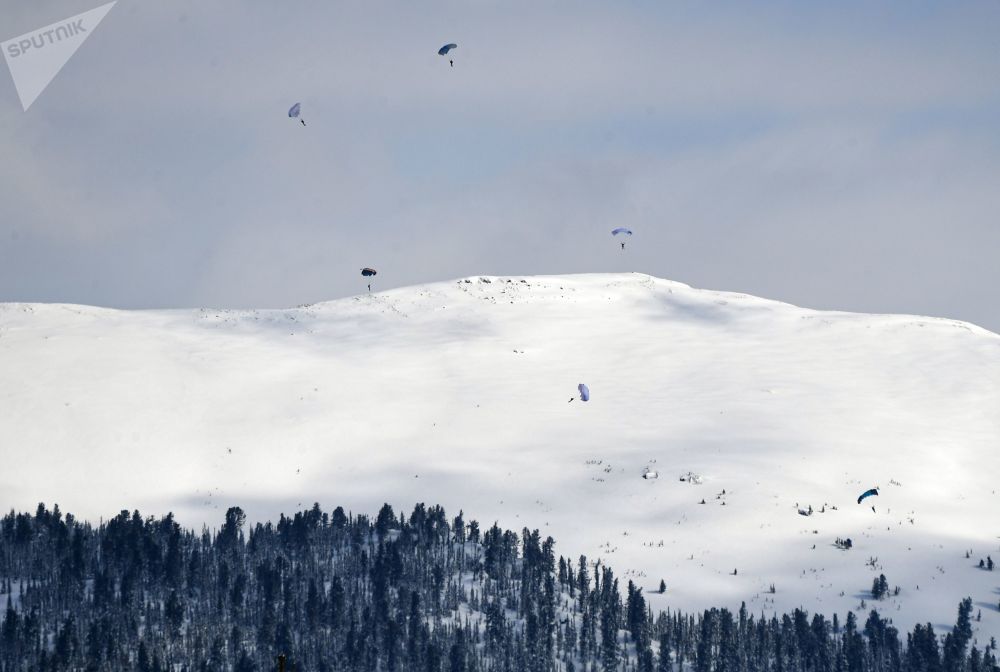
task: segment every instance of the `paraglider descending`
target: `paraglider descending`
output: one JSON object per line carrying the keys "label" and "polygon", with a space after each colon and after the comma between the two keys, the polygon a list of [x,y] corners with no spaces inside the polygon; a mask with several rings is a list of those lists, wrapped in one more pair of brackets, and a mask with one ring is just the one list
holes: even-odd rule
{"label": "paraglider descending", "polygon": [[581,400],[585,402],[589,401],[590,395],[589,387],[585,383],[581,383],[577,386],[579,391]]}
{"label": "paraglider descending", "polygon": [[[866,498],[872,496],[878,496],[878,487],[875,487],[864,492],[858,497],[857,502],[859,504]],[[873,513],[877,513],[875,507],[871,506]]]}
{"label": "paraglider descending", "polygon": [[[630,236],[634,233],[629,229],[625,227],[617,227],[611,231],[613,236],[617,236],[621,235],[626,236]],[[621,249],[624,250],[625,248],[625,243],[622,239],[621,245]]]}
{"label": "paraglider descending", "polygon": [[298,118],[300,122],[304,126],[306,126],[306,123],[304,119],[300,117],[301,107],[301,103],[296,102],[289,110],[288,113],[288,118]]}
{"label": "paraglider descending", "polygon": [[[369,267],[366,267],[360,270],[363,277],[371,278],[377,274],[377,270]],[[371,292],[371,283],[369,280],[368,287],[368,291]]]}
{"label": "paraglider descending", "polygon": [[[438,50],[438,54],[443,56],[447,56],[449,52],[453,49],[457,48],[458,45],[454,43],[450,43],[443,46]],[[452,68],[454,65],[454,60],[449,57],[449,63]]]}

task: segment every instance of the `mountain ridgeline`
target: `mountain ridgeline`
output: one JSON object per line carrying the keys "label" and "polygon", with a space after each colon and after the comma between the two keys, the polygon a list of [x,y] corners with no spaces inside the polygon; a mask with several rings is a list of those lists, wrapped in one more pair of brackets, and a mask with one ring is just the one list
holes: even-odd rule
{"label": "mountain ridgeline", "polygon": [[[398,509],[426,501],[519,531],[525,520],[559,540],[558,551],[612,562],[622,582],[666,579],[668,591],[643,595],[649,608],[696,613],[708,605],[758,613],[854,613],[875,577],[885,572],[891,591],[877,606],[904,633],[929,620],[940,630],[954,620],[954,606],[967,595],[983,611],[973,636],[1000,639],[995,574],[977,568],[968,556],[1000,558],[996,526],[1000,464],[1000,336],[952,319],[816,311],[742,294],[704,290],[638,273],[526,277],[473,276],[288,309],[120,311],[74,305],[0,304],[0,434],[18,447],[4,452],[0,483],[4,509],[33,512],[39,501],[69,503],[77,518],[97,521],[126,507],[159,515],[170,510],[189,527],[217,527],[228,506],[240,503],[251,521],[268,521],[317,501],[375,514],[386,500]],[[877,485],[881,494],[857,505],[857,495]],[[852,552],[836,546],[835,538],[852,538]]]}
{"label": "mountain ridgeline", "polygon": [[35,514],[10,512],[0,523],[0,672],[36,670],[248,671],[276,669],[281,655],[288,670],[417,670],[431,672],[597,670],[752,672],[806,670],[813,672],[992,672],[998,669],[994,643],[979,649],[972,640],[972,602],[961,601],[956,625],[942,637],[927,623],[904,635],[873,609],[862,624],[853,611],[842,620],[799,610],[779,616],[711,608],[697,614],[649,610],[641,587],[620,585],[611,568],[581,557],[576,561],[555,555],[555,541],[527,528],[518,533],[447,515],[443,507],[418,504],[409,515],[397,515],[387,503],[375,517],[347,514],[340,506],[327,514],[318,505],[276,522],[246,526],[243,510],[230,507],[218,532],[185,530],[169,515],[159,519],[125,511],[96,527],[40,505]]}

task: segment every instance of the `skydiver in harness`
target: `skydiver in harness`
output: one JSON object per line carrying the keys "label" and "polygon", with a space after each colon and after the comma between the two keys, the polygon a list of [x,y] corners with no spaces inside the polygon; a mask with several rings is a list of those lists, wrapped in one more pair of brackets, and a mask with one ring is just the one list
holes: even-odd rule
{"label": "skydiver in harness", "polygon": [[374,268],[366,267],[361,269],[362,276],[368,278],[368,282],[367,287],[369,294],[371,291],[371,277],[373,277],[378,273]]}
{"label": "skydiver in harness", "polygon": [[[868,490],[861,494],[858,498],[857,503],[860,504],[866,497],[878,495],[879,488],[875,487]],[[872,509],[873,513],[877,513],[877,512],[873,504]]]}
{"label": "skydiver in harness", "polygon": [[[442,56],[448,56],[451,50],[457,48],[458,45],[454,43],[450,43],[443,46],[439,49],[437,53]],[[449,63],[451,67],[454,67],[454,59],[449,57]]]}

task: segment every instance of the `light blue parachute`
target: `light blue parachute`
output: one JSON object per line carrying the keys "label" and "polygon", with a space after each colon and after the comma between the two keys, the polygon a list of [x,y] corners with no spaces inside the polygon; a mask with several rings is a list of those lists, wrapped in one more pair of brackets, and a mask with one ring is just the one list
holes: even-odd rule
{"label": "light blue parachute", "polygon": [[863,493],[858,497],[857,502],[859,504],[866,498],[870,496],[878,496],[878,488],[873,488],[868,490]]}
{"label": "light blue parachute", "polygon": [[450,43],[443,46],[438,50],[438,54],[443,56],[448,54],[450,50],[457,48],[458,44]]}
{"label": "light blue parachute", "polygon": [[581,383],[577,386],[579,391],[581,400],[585,402],[589,401],[590,395],[589,387],[585,383]]}
{"label": "light blue parachute", "polygon": [[288,113],[288,118],[298,118],[301,124],[305,127],[306,123],[305,120],[300,117],[301,107],[301,103],[296,102],[289,110]]}
{"label": "light blue parachute", "polygon": [[630,236],[633,235],[633,231],[625,227],[618,227],[613,229],[611,233],[616,236],[622,234]]}

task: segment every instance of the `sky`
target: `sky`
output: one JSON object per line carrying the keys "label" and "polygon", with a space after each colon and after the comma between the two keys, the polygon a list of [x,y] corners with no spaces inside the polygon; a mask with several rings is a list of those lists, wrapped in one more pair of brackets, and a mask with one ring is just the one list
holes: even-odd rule
{"label": "sky", "polygon": [[[706,288],[744,292],[815,308],[957,317],[1000,331],[1000,2],[695,3],[486,0],[407,2],[120,0],[34,104],[23,112],[11,77],[0,75],[0,301],[69,302],[125,308],[294,306],[365,292],[361,266],[378,268],[376,290],[474,275],[515,275],[637,271]],[[102,0],[2,0],[0,42],[97,6]],[[619,225],[636,231],[623,253],[609,231]],[[293,102],[301,102],[305,128],[285,115]],[[452,68],[436,49],[456,41]]]}

